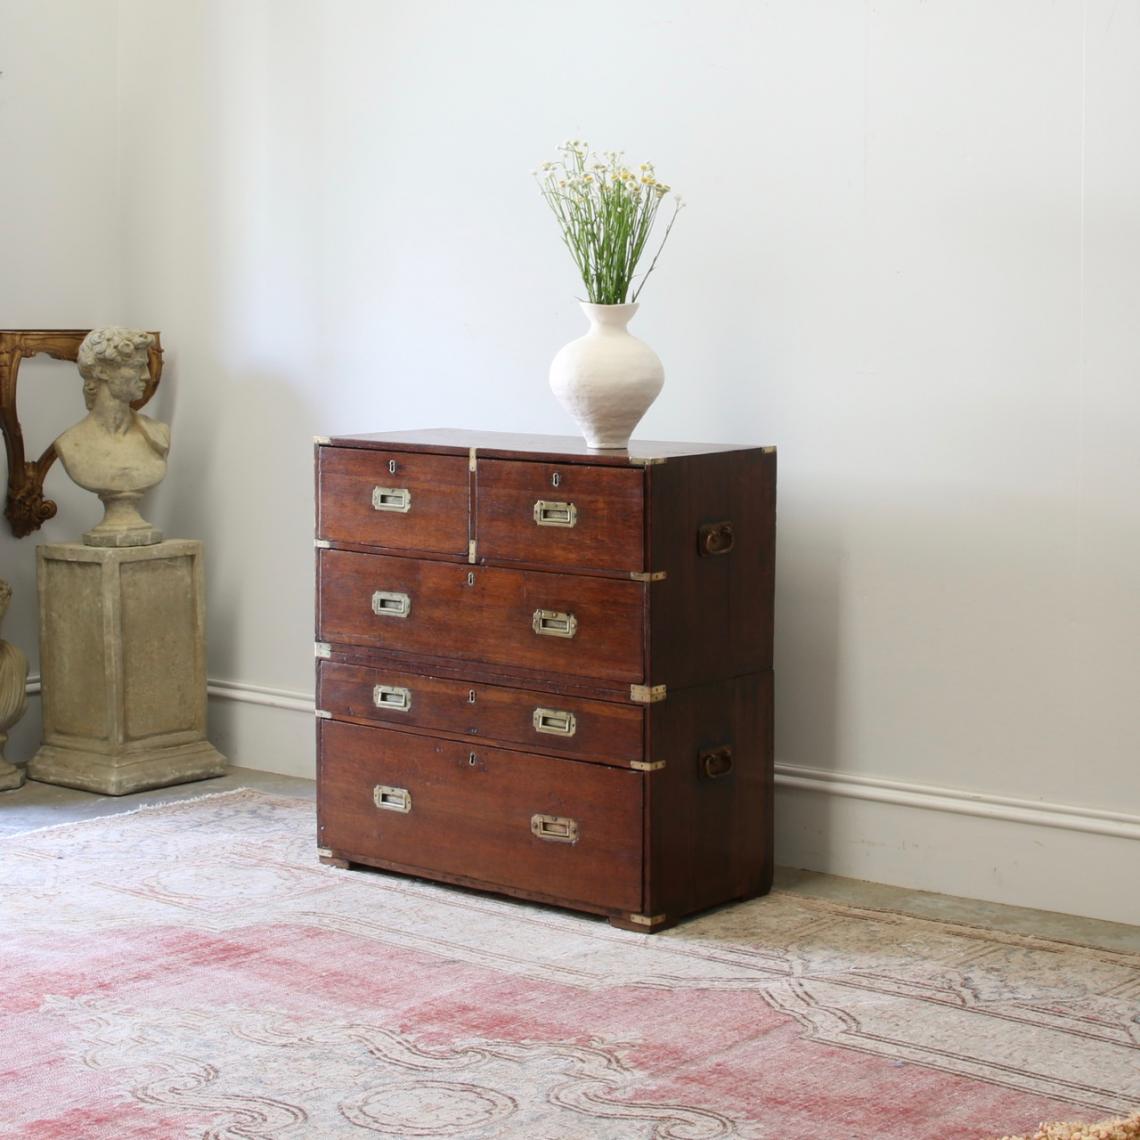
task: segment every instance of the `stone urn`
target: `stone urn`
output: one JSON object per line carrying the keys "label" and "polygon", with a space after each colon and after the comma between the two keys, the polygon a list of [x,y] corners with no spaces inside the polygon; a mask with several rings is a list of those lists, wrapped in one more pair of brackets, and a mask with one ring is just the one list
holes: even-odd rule
{"label": "stone urn", "polygon": [[[28,669],[27,659],[19,649],[0,638],[0,790],[11,790],[21,786],[25,779],[24,770],[7,762],[4,756],[4,749],[10,728],[17,723],[26,710],[26,684]],[[0,626],[6,614],[12,593],[10,585],[6,581],[0,580]]]}
{"label": "stone urn", "polygon": [[650,347],[630,333],[626,327],[639,308],[637,303],[605,305],[582,302],[581,306],[591,326],[586,334],[564,346],[555,357],[550,369],[550,386],[563,407],[575,418],[589,447],[593,449],[627,449],[631,433],[662,389],[665,376],[660,359]]}

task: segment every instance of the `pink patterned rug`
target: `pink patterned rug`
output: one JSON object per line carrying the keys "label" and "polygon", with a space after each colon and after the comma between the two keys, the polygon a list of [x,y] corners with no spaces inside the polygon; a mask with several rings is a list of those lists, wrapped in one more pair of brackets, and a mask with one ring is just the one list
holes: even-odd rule
{"label": "pink patterned rug", "polygon": [[1032,1132],[1039,1121],[1122,1117],[1140,1105],[1140,955],[1112,953],[782,894],[724,909],[653,937],[616,931],[598,920],[371,872],[334,870],[317,864],[311,805],[243,790],[0,839],[0,1136],[62,1140],[367,1136],[542,1140],[709,1140],[724,1137],[800,1140],[940,1140]]}

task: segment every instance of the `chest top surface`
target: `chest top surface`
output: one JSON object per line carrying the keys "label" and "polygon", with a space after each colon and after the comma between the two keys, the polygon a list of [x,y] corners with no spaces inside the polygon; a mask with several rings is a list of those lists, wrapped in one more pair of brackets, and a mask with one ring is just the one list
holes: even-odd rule
{"label": "chest top surface", "polygon": [[628,449],[590,449],[582,438],[572,436],[540,435],[448,428],[426,429],[330,437],[326,442],[332,446],[379,450],[412,450],[442,454],[467,454],[472,449],[489,458],[553,459],[560,461],[612,466],[634,467],[686,456],[772,449],[755,445],[682,442],[631,441]]}

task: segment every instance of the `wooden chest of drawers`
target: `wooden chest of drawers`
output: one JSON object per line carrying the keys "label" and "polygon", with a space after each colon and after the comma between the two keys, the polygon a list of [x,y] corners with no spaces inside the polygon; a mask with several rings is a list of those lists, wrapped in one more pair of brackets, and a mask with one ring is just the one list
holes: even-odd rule
{"label": "wooden chest of drawers", "polygon": [[320,857],[334,865],[362,864],[602,914],[618,927],[653,932],[712,905],[766,893],[772,876],[772,646],[776,457],[774,448],[635,443],[628,452],[591,451],[575,438],[433,430],[320,440],[316,448],[318,804]]}

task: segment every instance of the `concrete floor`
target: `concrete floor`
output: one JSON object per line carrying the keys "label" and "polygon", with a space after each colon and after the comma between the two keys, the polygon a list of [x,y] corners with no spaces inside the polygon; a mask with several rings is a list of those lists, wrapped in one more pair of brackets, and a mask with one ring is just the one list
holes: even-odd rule
{"label": "concrete floor", "polygon": [[[907,889],[802,870],[777,867],[775,885],[779,888],[808,896],[938,919],[961,922],[1013,933],[1030,934],[1114,950],[1140,952],[1140,927]],[[120,797],[108,797],[31,781],[18,790],[0,793],[0,837],[47,826],[128,811],[144,803],[180,800],[241,787],[253,787],[275,794],[313,801],[315,793],[314,781],[233,767],[222,777]]]}

